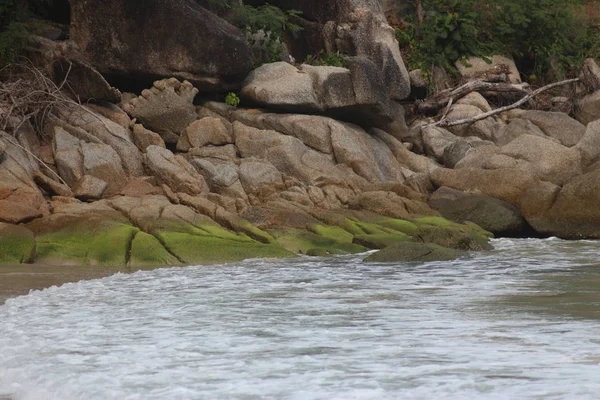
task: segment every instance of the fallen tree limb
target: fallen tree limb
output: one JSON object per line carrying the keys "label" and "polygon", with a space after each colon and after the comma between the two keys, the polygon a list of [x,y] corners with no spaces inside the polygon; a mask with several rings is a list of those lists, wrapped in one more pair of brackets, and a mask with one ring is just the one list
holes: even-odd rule
{"label": "fallen tree limb", "polygon": [[532,92],[513,104],[496,109],[473,117],[450,121],[443,119],[435,123],[429,124],[428,126],[448,127],[453,126],[476,122],[497,114],[516,108],[524,104],[532,98],[543,92],[558,86],[578,82],[580,78],[575,78],[553,83],[542,87]]}
{"label": "fallen tree limb", "polygon": [[450,101],[455,102],[459,99],[474,91],[510,92],[528,93],[526,89],[529,85],[526,83],[518,84],[491,82],[487,80],[474,80],[454,89],[449,89],[442,91],[428,99],[418,104],[417,109],[418,113],[429,114],[436,113]]}

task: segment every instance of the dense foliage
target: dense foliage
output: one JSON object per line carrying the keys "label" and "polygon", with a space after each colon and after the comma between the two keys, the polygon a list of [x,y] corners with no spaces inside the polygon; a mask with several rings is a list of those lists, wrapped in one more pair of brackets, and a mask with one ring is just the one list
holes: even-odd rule
{"label": "dense foliage", "polygon": [[0,67],[5,65],[14,61],[20,48],[26,43],[26,31],[24,23],[27,17],[27,12],[25,4],[22,0],[0,0]]}
{"label": "dense foliage", "polygon": [[474,0],[422,0],[425,16],[421,23],[409,18],[404,26],[397,30],[397,35],[401,45],[408,50],[410,66],[428,69],[431,65],[438,65],[453,70],[453,63],[470,56],[483,56],[498,53],[514,57],[521,70],[531,74],[545,74],[553,67],[556,74],[565,75],[580,64],[587,57],[600,57],[600,31],[591,24],[581,7],[585,0],[492,0],[480,1]]}
{"label": "dense foliage", "polygon": [[296,37],[303,28],[293,22],[294,18],[299,16],[302,12],[295,10],[283,10],[268,3],[259,6],[243,5],[231,6],[227,0],[196,0],[202,5],[212,10],[219,11],[227,11],[223,16],[231,23],[246,32],[246,37],[253,49],[257,65],[270,62],[279,61],[284,50],[284,37],[287,32]]}

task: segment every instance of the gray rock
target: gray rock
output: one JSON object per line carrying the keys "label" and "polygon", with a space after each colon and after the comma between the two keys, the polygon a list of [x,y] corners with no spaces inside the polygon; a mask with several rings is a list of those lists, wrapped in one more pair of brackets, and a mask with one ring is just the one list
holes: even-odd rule
{"label": "gray rock", "polygon": [[463,251],[451,249],[428,243],[399,242],[383,249],[365,258],[364,262],[420,262],[443,261],[448,261],[457,259],[466,255]]}
{"label": "gray rock", "polygon": [[530,121],[525,119],[513,119],[507,124],[494,131],[492,140],[499,146],[503,146],[509,143],[513,140],[526,134],[553,139],[546,136],[543,131]]}
{"label": "gray rock", "polygon": [[530,232],[531,229],[525,220],[520,210],[513,205],[504,201],[485,195],[473,193],[463,192],[446,187],[441,187],[431,195],[429,202],[430,206],[440,212],[442,216],[452,221],[459,223],[463,223],[467,221],[473,222],[482,228],[498,236],[521,236]]}
{"label": "gray rock", "polygon": [[240,31],[203,7],[193,0],[111,0],[96,2],[80,0],[70,0],[71,10],[71,26],[70,35],[93,66],[104,75],[124,80],[133,79],[140,81],[151,79],[174,77],[188,80],[209,93],[237,89],[239,84],[252,68],[252,55],[250,47]]}
{"label": "gray rock", "polygon": [[242,161],[239,168],[239,174],[240,180],[246,192],[250,194],[258,193],[262,187],[282,187],[284,182],[283,181],[282,175],[274,166],[269,163],[256,161]]}
{"label": "gray rock", "polygon": [[576,103],[576,107],[575,116],[578,121],[587,126],[589,123],[600,119],[600,89],[584,97]]}
{"label": "gray rock", "polygon": [[160,147],[167,148],[164,141],[159,134],[156,133],[144,128],[142,124],[135,124],[133,128],[132,135],[133,141],[140,151],[145,152],[146,148],[151,145],[155,145]]}
{"label": "gray rock", "polygon": [[199,91],[187,81],[181,82],[174,78],[154,82],[153,88],[144,90],[141,96],[134,98],[123,104],[123,109],[131,116],[138,119],[146,127],[158,133],[166,143],[177,143],[180,133],[198,117],[192,100]]}
{"label": "gray rock", "polygon": [[600,120],[598,120],[588,124],[584,135],[574,148],[578,150],[581,154],[582,162],[584,168],[588,167],[600,159]]}
{"label": "gray rock", "polygon": [[231,128],[231,124],[225,122],[220,118],[206,117],[191,123],[182,133],[177,144],[177,150],[186,152],[193,148],[199,148],[208,145],[224,145],[233,143]]}
{"label": "gray rock", "polygon": [[[119,193],[127,181],[127,176],[122,168],[119,156],[113,148],[105,144],[87,143],[82,142],[80,146],[83,157],[83,170],[85,175],[90,175],[108,184],[104,193],[108,196]],[[98,186],[95,182],[93,186]]]}
{"label": "gray rock", "polygon": [[61,177],[69,186],[74,187],[79,180],[83,177],[83,155],[81,154],[80,141],[60,127],[56,126],[54,128],[53,149],[56,166]]}
{"label": "gray rock", "polygon": [[356,57],[348,58],[349,69],[334,67],[303,65],[299,68],[283,62],[266,64],[253,71],[244,82],[241,94],[246,101],[271,108],[298,113],[324,113],[341,119],[375,125],[384,125],[398,119],[403,119],[403,110],[386,95],[386,85],[378,73],[375,65],[369,60]]}
{"label": "gray rock", "polygon": [[518,117],[531,121],[543,131],[545,135],[558,140],[563,146],[572,147],[577,143],[585,133],[585,126],[576,120],[563,113],[531,110],[520,113]]}
{"label": "gray rock", "polygon": [[84,175],[75,187],[74,190],[74,196],[82,200],[100,200],[108,187],[108,183],[103,180],[98,178],[91,175]]}
{"label": "gray rock", "polygon": [[486,62],[484,59],[477,57],[470,57],[464,62],[458,61],[454,64],[463,78],[477,79],[486,78],[501,74],[507,74],[508,81],[511,83],[520,83],[521,81],[520,74],[513,60],[499,55],[496,55],[489,58],[491,60],[491,64]]}
{"label": "gray rock", "polygon": [[158,146],[149,146],[146,150],[146,164],[149,170],[157,179],[160,184],[165,184],[175,192],[181,192],[193,195],[204,193],[209,190],[204,179],[194,168],[190,163],[181,156],[177,156],[168,150]]}

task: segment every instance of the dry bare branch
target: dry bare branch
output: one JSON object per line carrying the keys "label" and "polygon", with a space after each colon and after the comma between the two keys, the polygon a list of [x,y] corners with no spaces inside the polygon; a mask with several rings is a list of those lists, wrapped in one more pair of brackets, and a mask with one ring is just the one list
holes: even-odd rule
{"label": "dry bare branch", "polygon": [[469,118],[448,121],[443,119],[435,123],[428,125],[431,126],[447,127],[476,122],[484,119],[518,107],[524,104],[532,98],[543,92],[558,86],[578,82],[580,78],[575,78],[553,83],[542,87],[534,91],[513,104],[503,107]]}
{"label": "dry bare branch", "polygon": [[444,90],[424,101],[418,104],[417,109],[418,113],[429,114],[436,113],[450,101],[455,102],[459,99],[474,91],[499,92],[507,92],[528,93],[527,88],[529,85],[526,83],[518,84],[490,82],[487,80],[473,80],[457,88]]}

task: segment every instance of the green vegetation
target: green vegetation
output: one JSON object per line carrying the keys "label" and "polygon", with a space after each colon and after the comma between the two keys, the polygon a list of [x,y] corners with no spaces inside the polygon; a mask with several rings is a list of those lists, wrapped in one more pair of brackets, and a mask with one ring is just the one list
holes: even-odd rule
{"label": "green vegetation", "polygon": [[26,43],[27,37],[25,25],[28,15],[26,4],[23,0],[0,0],[0,68],[15,61],[19,51]]}
{"label": "green vegetation", "polygon": [[545,75],[554,66],[554,73],[564,76],[575,70],[586,57],[600,57],[600,31],[590,23],[582,8],[583,0],[489,0],[485,1],[467,0],[422,0],[426,13],[421,23],[409,18],[406,24],[397,30],[397,37],[407,56],[411,68],[421,68],[428,71],[434,64],[455,72],[454,63],[475,56],[483,57],[495,54],[501,54],[513,57],[521,71],[530,74]]}
{"label": "green vegetation", "polygon": [[227,0],[196,0],[199,4],[220,14],[231,23],[246,33],[246,38],[253,49],[256,65],[279,61],[284,50],[284,36],[288,33],[296,37],[303,28],[293,22],[294,18],[302,14],[298,10],[283,10],[268,3],[256,7],[249,5],[240,5],[231,6]]}
{"label": "green vegetation", "polygon": [[225,98],[225,103],[233,107],[237,107],[240,103],[240,99],[238,95],[232,92],[231,92],[227,94]]}
{"label": "green vegetation", "polygon": [[304,63],[317,66],[322,66],[347,67],[346,62],[343,54],[338,51],[336,52],[327,53],[322,50],[315,55],[310,54],[306,56]]}

